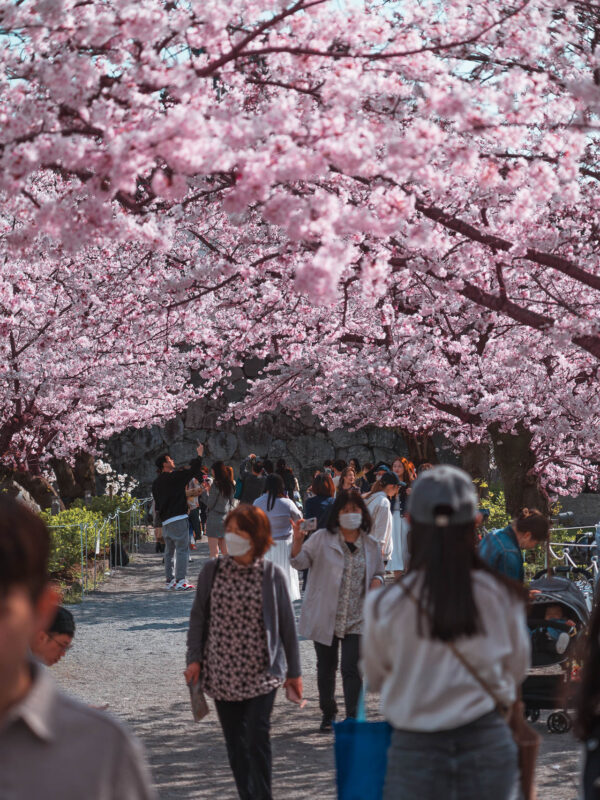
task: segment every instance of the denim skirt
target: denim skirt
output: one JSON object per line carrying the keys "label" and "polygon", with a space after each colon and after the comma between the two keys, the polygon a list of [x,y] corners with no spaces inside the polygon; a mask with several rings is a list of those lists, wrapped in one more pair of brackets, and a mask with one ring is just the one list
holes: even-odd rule
{"label": "denim skirt", "polygon": [[383,800],[479,800],[514,800],[519,797],[517,747],[507,724],[495,710],[470,723],[458,728],[430,733],[399,730],[394,730],[388,754],[388,763]]}

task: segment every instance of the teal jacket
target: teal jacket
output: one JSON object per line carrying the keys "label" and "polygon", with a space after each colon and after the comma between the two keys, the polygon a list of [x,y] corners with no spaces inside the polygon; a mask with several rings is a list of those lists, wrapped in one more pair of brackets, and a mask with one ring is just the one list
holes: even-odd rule
{"label": "teal jacket", "polygon": [[510,524],[503,529],[493,531],[487,534],[480,543],[479,552],[480,557],[493,569],[523,584],[525,579],[522,553],[515,532]]}

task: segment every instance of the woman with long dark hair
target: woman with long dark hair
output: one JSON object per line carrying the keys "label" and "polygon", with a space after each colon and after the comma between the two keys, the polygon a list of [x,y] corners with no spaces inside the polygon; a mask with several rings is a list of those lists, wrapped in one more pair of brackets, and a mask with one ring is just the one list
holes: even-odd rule
{"label": "woman with long dark hair", "polygon": [[225,528],[224,524],[227,514],[232,510],[235,486],[223,461],[215,461],[211,468],[213,479],[211,485],[205,487],[200,497],[207,509],[206,531],[209,547],[210,558],[218,557],[219,551],[224,555],[228,554],[225,540]]}
{"label": "woman with long dark hair", "polygon": [[600,796],[600,605],[597,600],[591,619],[588,636],[584,653],[580,689],[577,702],[577,711],[574,729],[576,735],[584,744],[586,752],[583,779],[584,800],[599,800]]}
{"label": "woman with long dark hair", "polygon": [[284,458],[279,458],[276,464],[276,468],[275,472],[282,478],[288,497],[292,500],[294,500],[294,493],[300,490],[295,476],[292,469],[287,465]]}
{"label": "woman with long dark hair", "polygon": [[368,687],[381,693],[381,710],[394,729],[389,754],[384,800],[435,800],[444,795],[468,800],[510,800],[518,782],[517,748],[508,726],[497,707],[513,705],[530,662],[530,640],[525,613],[526,594],[521,586],[494,572],[479,558],[476,546],[476,525],[479,520],[477,492],[468,474],[447,464],[427,470],[414,484],[407,504],[411,559],[408,572],[392,586],[367,601],[363,655]]}
{"label": "woman with long dark hair", "polygon": [[363,628],[363,608],[365,595],[369,589],[383,586],[383,563],[378,542],[370,535],[371,519],[365,503],[357,491],[341,491],[331,509],[326,527],[319,530],[307,540],[299,524],[295,523],[292,550],[292,565],[299,570],[309,569],[308,580],[298,631],[306,638],[313,640],[317,658],[317,680],[322,718],[320,732],[330,732],[338,711],[335,697],[335,688],[339,654],[341,648],[341,668],[346,716],[355,718],[362,680],[358,667],[361,636]]}
{"label": "woman with long dark hair", "polygon": [[387,572],[393,572],[395,578],[399,578],[408,568],[408,523],[404,516],[408,496],[407,492],[412,481],[411,476],[405,464],[406,459],[396,455],[392,463],[392,470],[401,483],[398,493],[395,497],[390,498],[390,502],[392,517],[392,534],[393,548],[391,558],[387,565]]}
{"label": "woman with long dark hair", "polygon": [[290,565],[290,555],[293,533],[292,522],[302,519],[302,514],[292,500],[287,497],[284,482],[280,475],[274,473],[267,476],[263,494],[255,500],[253,505],[264,511],[268,518],[271,526],[273,545],[265,554],[265,558],[279,565],[286,576],[291,599],[295,601],[301,598],[298,574]]}

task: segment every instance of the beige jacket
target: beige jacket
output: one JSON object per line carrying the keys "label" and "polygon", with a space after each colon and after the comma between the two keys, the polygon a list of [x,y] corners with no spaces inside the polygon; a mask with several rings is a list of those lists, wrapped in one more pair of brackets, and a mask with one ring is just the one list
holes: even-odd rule
{"label": "beige jacket", "polygon": [[[299,623],[299,633],[306,638],[330,646],[333,641],[336,615],[344,565],[344,554],[337,534],[332,534],[326,529],[319,529],[304,544],[297,556],[290,561],[291,565],[299,570],[309,569],[308,582]],[[379,543],[370,535],[361,534],[364,538],[364,544],[366,565],[365,584],[365,596],[369,590],[373,577],[379,577],[383,585],[384,567]]]}

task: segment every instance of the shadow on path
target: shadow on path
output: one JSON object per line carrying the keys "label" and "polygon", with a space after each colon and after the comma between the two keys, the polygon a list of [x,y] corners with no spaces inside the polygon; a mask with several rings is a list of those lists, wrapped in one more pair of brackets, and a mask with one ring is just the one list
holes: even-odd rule
{"label": "shadow on path", "polygon": [[[128,724],[142,741],[147,752],[161,800],[234,799],[236,794],[215,709],[198,725],[192,721],[184,678],[186,632],[194,592],[175,593],[165,591],[161,556],[147,552],[135,556],[131,565],[115,572],[97,592],[89,595],[81,605],[71,607],[76,618],[77,630],[73,649],[53,670],[61,686],[92,705],[110,704],[110,711]],[[307,706],[303,711],[288,703],[279,691],[272,719],[274,797],[278,800],[332,800],[336,796],[332,738],[318,733],[319,714],[315,670],[315,656],[312,641],[300,642]],[[554,735],[547,732],[544,716],[536,726],[543,738],[538,768],[539,800],[575,800],[579,768],[578,748],[570,734]],[[198,547],[187,573],[193,584],[208,554],[205,542]],[[369,719],[377,718],[378,697],[369,697]],[[298,615],[300,603],[295,604]]]}

